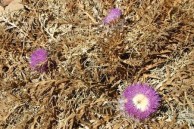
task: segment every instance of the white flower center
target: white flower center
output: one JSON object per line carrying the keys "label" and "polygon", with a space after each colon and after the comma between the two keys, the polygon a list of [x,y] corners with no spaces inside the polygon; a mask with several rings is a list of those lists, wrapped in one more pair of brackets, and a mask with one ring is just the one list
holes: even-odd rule
{"label": "white flower center", "polygon": [[148,99],[145,95],[141,94],[138,94],[135,96],[134,97],[132,100],[137,109],[141,110],[143,113],[146,109],[147,110],[149,104],[149,100]]}

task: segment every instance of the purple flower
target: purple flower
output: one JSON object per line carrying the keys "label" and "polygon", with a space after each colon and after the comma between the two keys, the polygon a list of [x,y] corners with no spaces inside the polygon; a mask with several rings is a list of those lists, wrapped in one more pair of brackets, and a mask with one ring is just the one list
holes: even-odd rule
{"label": "purple flower", "polygon": [[157,92],[151,87],[146,84],[136,83],[137,84],[132,84],[132,85],[127,87],[124,91],[123,95],[124,101],[124,109],[129,116],[136,118],[140,120],[144,119],[148,117],[154,112],[156,111],[159,105],[160,98]]}
{"label": "purple flower", "polygon": [[114,21],[120,17],[122,13],[120,9],[116,8],[110,10],[109,11],[108,15],[104,18],[103,22],[106,24],[108,24]]}
{"label": "purple flower", "polygon": [[30,59],[30,65],[32,69],[36,70],[41,72],[46,71],[47,67],[47,57],[48,55],[46,50],[41,48],[40,48],[36,49],[36,50],[32,52]]}

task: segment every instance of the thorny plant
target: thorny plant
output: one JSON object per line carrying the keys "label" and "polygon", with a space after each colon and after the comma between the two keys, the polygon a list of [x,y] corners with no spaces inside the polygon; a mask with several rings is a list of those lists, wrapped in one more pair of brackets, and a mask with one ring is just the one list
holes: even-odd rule
{"label": "thorny plant", "polygon": [[[95,0],[91,1],[67,0],[53,0],[45,1],[23,0],[24,8],[14,13],[4,15],[0,17],[0,102],[1,106],[0,115],[0,126],[3,128],[116,128],[193,128],[193,94],[194,60],[193,51],[194,45],[193,41],[194,33],[193,17],[194,9],[194,2],[191,0],[160,1],[156,0],[137,1],[139,0],[125,1]],[[141,122],[133,121],[131,118],[123,116],[117,107],[117,100],[127,85],[134,83],[139,81],[148,82],[160,93],[162,99],[162,103],[157,113],[151,118]],[[31,71],[29,67],[29,57],[31,52],[38,47],[46,48],[52,56],[48,57],[57,64],[56,69],[43,74]],[[122,11],[121,19],[115,24],[111,26],[104,26],[101,24],[109,9],[115,7],[119,7]]]}

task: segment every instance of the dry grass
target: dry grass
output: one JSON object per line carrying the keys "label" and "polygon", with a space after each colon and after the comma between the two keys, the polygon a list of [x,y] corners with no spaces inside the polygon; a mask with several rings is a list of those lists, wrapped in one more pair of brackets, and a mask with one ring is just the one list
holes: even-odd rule
{"label": "dry grass", "polygon": [[[135,0],[123,0],[123,2],[108,0],[87,0],[83,1],[75,0],[50,0],[46,1],[23,0],[23,5],[26,7],[14,13],[8,13],[0,16],[0,110],[0,127],[3,129],[52,129],[63,129],[76,128],[93,129],[97,128],[102,129],[122,129],[126,128],[133,129],[142,129],[147,128],[160,129],[186,129],[194,127],[194,29],[194,2],[191,0],[175,0],[171,3],[166,0],[147,0],[143,1]],[[129,117],[125,117],[118,107],[118,100],[124,88],[130,84],[139,81],[149,83],[158,91],[162,98],[161,105],[157,113],[150,118],[141,122],[135,121]],[[49,53],[49,60],[50,70],[48,73],[40,74],[34,71],[29,68],[29,57],[32,51],[40,47],[47,49]],[[118,7],[122,10],[123,14],[120,20],[116,24],[108,26],[102,25],[102,20],[108,10],[114,6]]]}

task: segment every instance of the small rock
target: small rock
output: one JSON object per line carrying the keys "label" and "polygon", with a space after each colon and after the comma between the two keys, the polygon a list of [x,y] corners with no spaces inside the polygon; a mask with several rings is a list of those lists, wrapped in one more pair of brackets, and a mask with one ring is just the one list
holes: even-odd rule
{"label": "small rock", "polygon": [[9,5],[12,1],[15,1],[13,0],[1,0],[2,5],[5,6]]}
{"label": "small rock", "polygon": [[4,10],[4,9],[1,5],[0,7],[0,15],[3,14]]}
{"label": "small rock", "polygon": [[23,4],[18,3],[14,2],[12,2],[5,8],[5,12],[10,12],[19,10],[24,8]]}

